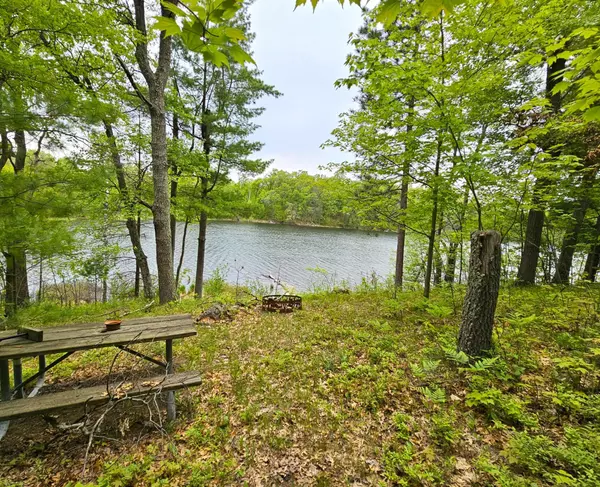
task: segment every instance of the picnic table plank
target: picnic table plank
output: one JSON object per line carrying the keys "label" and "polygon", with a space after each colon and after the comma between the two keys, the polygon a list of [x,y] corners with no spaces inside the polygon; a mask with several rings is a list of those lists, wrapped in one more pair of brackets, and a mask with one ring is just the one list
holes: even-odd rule
{"label": "picnic table plank", "polygon": [[[168,323],[182,321],[194,322],[192,316],[188,314],[184,314],[182,315],[169,315],[146,318],[139,318],[123,320],[122,323],[122,327],[127,326],[127,327],[141,325],[151,325],[157,323]],[[92,329],[95,327],[103,326],[103,322],[87,322],[85,323],[79,323],[55,326],[51,326],[43,327],[44,332],[52,334],[59,333],[66,331]],[[0,331],[0,338],[14,335],[18,333],[17,329],[6,330]],[[15,343],[12,340],[8,343]],[[43,340],[47,340],[46,335]],[[27,341],[23,337],[22,341]]]}
{"label": "picnic table plank", "polygon": [[17,338],[0,342],[0,359],[11,359],[68,352],[120,345],[177,339],[197,335],[193,319],[188,315],[172,315],[150,321],[132,320],[124,321],[119,330],[106,332],[103,323],[85,324],[75,326],[71,325],[45,328],[44,342],[34,342],[24,338]]}
{"label": "picnic table plank", "polygon": [[[59,411],[65,408],[87,405],[98,405],[108,402],[110,398],[107,394],[107,384],[96,386],[41,395],[28,399],[18,399],[4,402],[0,402],[0,421],[10,420],[18,418]],[[201,385],[201,378],[199,372],[184,372],[175,374],[165,375],[150,378],[140,379],[136,382],[131,381],[110,385],[109,390],[114,394],[126,390],[127,396],[132,397],[160,391],[166,392],[187,387]]]}
{"label": "picnic table plank", "polygon": [[186,337],[196,335],[196,330],[194,326],[183,326],[175,329],[170,327],[115,334],[111,331],[101,335],[93,335],[77,339],[69,339],[44,342],[31,342],[14,345],[10,347],[0,348],[0,359],[7,359],[20,358],[92,349],[119,345],[123,345],[161,341]]}
{"label": "picnic table plank", "polygon": [[[57,329],[45,328],[44,342],[68,339],[80,339],[84,333],[86,337],[93,336],[99,336],[109,334],[114,335],[133,332],[138,333],[144,329],[156,329],[167,328],[174,329],[178,327],[193,326],[194,322],[190,319],[182,319],[174,321],[150,323],[145,327],[135,324],[131,324],[127,322],[123,322],[120,328],[113,331],[107,332],[103,323],[88,324],[86,328],[72,328],[62,327]],[[6,344],[15,344],[19,339],[21,343],[30,343],[32,342],[25,337],[12,340]]]}

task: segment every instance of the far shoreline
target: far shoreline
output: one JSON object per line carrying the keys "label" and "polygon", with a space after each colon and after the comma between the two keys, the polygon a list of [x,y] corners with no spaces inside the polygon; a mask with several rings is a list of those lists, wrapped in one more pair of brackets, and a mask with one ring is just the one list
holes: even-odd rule
{"label": "far shoreline", "polygon": [[243,224],[247,223],[286,226],[290,226],[308,228],[337,229],[342,230],[351,230],[365,232],[388,233],[392,233],[392,231],[388,229],[378,229],[363,227],[348,227],[342,226],[324,225],[305,222],[282,221],[284,222],[270,220],[250,219],[238,219],[230,218],[232,219],[222,218],[209,218],[209,222],[215,222],[238,223]]}

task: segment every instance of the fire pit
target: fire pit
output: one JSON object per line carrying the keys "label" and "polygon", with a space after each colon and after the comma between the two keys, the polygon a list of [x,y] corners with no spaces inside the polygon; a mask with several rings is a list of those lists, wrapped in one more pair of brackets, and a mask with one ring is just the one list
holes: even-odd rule
{"label": "fire pit", "polygon": [[302,309],[302,297],[295,295],[268,295],[262,297],[262,307],[263,311],[277,312],[282,313],[289,313],[297,309]]}

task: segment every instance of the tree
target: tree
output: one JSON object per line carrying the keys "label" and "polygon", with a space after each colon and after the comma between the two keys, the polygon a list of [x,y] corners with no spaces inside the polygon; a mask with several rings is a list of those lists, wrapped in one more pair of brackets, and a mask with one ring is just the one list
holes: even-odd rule
{"label": "tree", "polygon": [[[192,190],[177,202],[177,206],[182,209],[188,218],[192,216],[198,219],[199,229],[195,289],[197,296],[202,296],[207,221],[211,206],[210,195],[219,185],[227,182],[231,171],[244,175],[254,175],[262,173],[271,162],[253,158],[253,154],[262,147],[262,143],[250,140],[251,136],[258,127],[254,120],[265,110],[256,104],[263,96],[280,96],[279,92],[261,80],[259,70],[240,63],[230,54],[227,60],[228,66],[217,67],[214,63],[206,61],[200,54],[177,48],[177,60],[174,78],[174,129],[182,132],[180,141],[174,139],[171,160],[177,161],[175,171],[179,180],[190,179],[194,182],[187,187]],[[227,25],[243,34],[244,40],[240,41],[241,48],[248,52],[254,36],[249,32],[250,24],[247,12],[242,9]],[[186,140],[187,148],[181,145]]]}
{"label": "tree", "polygon": [[469,266],[469,276],[458,340],[458,350],[475,357],[490,351],[492,346],[492,336],[494,317],[500,286],[501,256],[501,235],[495,231],[476,231],[471,236],[471,254]]}
{"label": "tree", "polygon": [[[201,53],[205,60],[219,66],[229,63],[226,53],[240,63],[254,61],[238,44],[246,37],[237,29],[223,25],[234,16],[242,6],[242,0],[207,0],[203,2],[170,0],[160,2],[160,14],[154,27],[159,30],[158,49],[154,62],[156,69],[152,67],[152,51],[149,47],[150,34],[147,27],[147,10],[144,0],[133,0],[134,11],[133,18],[125,16],[136,32],[135,57],[146,86],[146,90],[141,89],[133,73],[123,60],[118,59],[136,93],[146,105],[150,113],[151,125],[152,168],[154,199],[151,206],[155,232],[160,302],[165,303],[175,298],[175,287],[171,230],[171,212],[169,166],[167,155],[167,141],[165,91],[170,73],[173,47],[173,36],[179,36],[187,48]],[[182,25],[177,22],[176,16],[180,17]]]}
{"label": "tree", "polygon": [[[402,273],[403,231],[408,230],[426,237],[427,245],[424,294],[429,296],[431,281],[441,282],[443,238],[449,240],[446,269],[447,281],[452,282],[463,225],[474,216],[477,227],[482,228],[493,212],[485,212],[484,200],[493,199],[485,195],[499,190],[515,192],[512,171],[523,161],[523,155],[508,151],[505,144],[511,137],[511,115],[532,93],[529,78],[532,68],[514,63],[514,45],[509,49],[502,40],[514,31],[515,7],[504,10],[484,9],[473,3],[453,15],[434,19],[422,14],[416,6],[404,6],[397,11],[397,19],[382,29],[380,22],[381,8],[366,14],[368,22],[361,35],[351,39],[358,51],[347,59],[352,75],[339,83],[360,88],[360,108],[342,115],[339,128],[335,130],[332,144],[356,154],[357,162],[343,164],[339,169],[357,174],[362,178],[390,182],[390,192],[399,187],[401,220],[399,229],[395,284],[399,286]],[[428,228],[412,228],[406,225],[412,211],[402,203],[408,190],[407,179],[412,180],[412,187],[427,187],[432,203]],[[519,197],[508,200],[513,217],[520,203]],[[517,30],[516,44],[524,42],[525,34]],[[479,56],[483,50],[488,56]]]}

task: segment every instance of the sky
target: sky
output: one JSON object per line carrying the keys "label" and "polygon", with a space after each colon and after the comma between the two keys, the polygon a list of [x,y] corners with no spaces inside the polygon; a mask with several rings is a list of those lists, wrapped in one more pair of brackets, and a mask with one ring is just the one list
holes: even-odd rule
{"label": "sky", "polygon": [[294,10],[295,0],[256,0],[250,9],[252,30],[257,34],[253,47],[255,60],[262,71],[264,81],[275,86],[284,95],[276,99],[263,99],[260,104],[267,109],[257,122],[261,125],[254,138],[266,144],[258,156],[267,159],[275,159],[271,167],[291,171],[304,170],[312,174],[325,172],[318,167],[332,161],[339,162],[352,157],[334,148],[321,149],[320,145],[328,139],[332,130],[337,126],[338,115],[353,106],[354,93],[344,88],[336,89],[332,84],[338,79],[346,76],[348,72],[344,62],[351,48],[347,43],[349,34],[356,31],[362,23],[359,7],[346,5],[343,10],[336,1],[327,1],[320,3],[314,13],[310,4]]}

